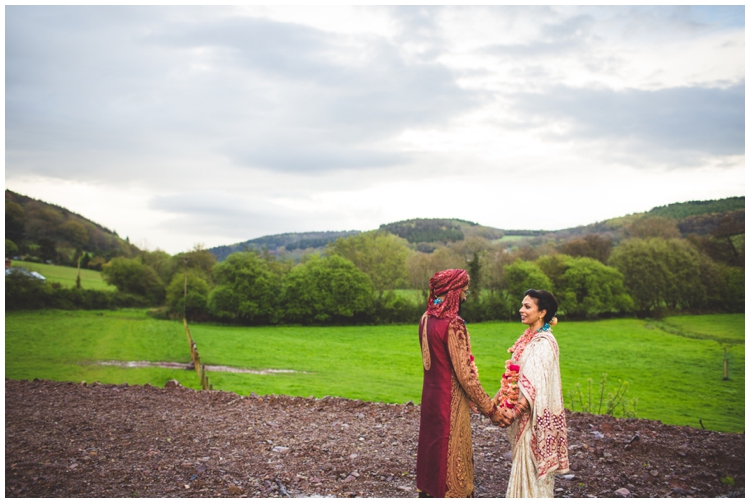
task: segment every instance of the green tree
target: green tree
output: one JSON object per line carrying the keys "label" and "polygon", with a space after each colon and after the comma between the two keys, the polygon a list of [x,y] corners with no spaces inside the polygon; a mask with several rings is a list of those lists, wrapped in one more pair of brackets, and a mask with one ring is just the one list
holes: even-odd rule
{"label": "green tree", "polygon": [[164,251],[159,249],[156,250],[152,251],[145,250],[141,252],[139,256],[143,264],[147,265],[153,269],[158,274],[160,278],[165,284],[170,283],[175,273],[184,269],[179,267],[179,264],[173,262],[171,255]]}
{"label": "green tree", "polygon": [[539,289],[549,291],[553,291],[553,285],[550,279],[536,263],[525,261],[519,259],[504,267],[503,278],[503,287],[511,297],[516,299],[519,304],[523,298],[524,292],[529,289]]}
{"label": "green tree", "polygon": [[84,225],[74,220],[68,220],[60,226],[60,231],[70,244],[75,247],[82,247],[88,244],[89,238],[88,231]]}
{"label": "green tree", "polygon": [[670,218],[658,216],[647,217],[636,220],[630,224],[626,225],[623,229],[625,236],[629,238],[640,238],[645,239],[657,237],[666,239],[679,238],[681,234],[677,226],[676,221]]}
{"label": "green tree", "polygon": [[466,268],[466,262],[464,258],[454,250],[445,246],[439,246],[433,253],[414,252],[407,257],[407,273],[410,287],[426,291],[429,289],[429,279],[437,272],[442,270],[458,268]]}
{"label": "green tree", "polygon": [[[722,217],[717,226],[711,233],[712,237],[718,241],[722,242],[731,253],[734,260],[732,265],[740,265],[744,264],[744,238],[745,228],[744,211],[742,212],[736,212]],[[739,241],[734,237],[742,235],[743,239]],[[742,242],[742,247],[738,246],[739,242]]]}
{"label": "green tree", "polygon": [[507,252],[507,247],[496,244],[490,247],[482,256],[483,266],[483,276],[482,281],[483,285],[491,291],[492,295],[499,295],[503,288],[503,278],[505,267],[515,261],[516,257]]}
{"label": "green tree", "polygon": [[84,253],[81,259],[80,266],[80,267],[85,269],[88,268],[90,262],[92,257],[89,253]]}
{"label": "green tree", "polygon": [[18,248],[15,243],[11,240],[9,239],[5,239],[5,257],[11,257],[15,256],[18,252]]}
{"label": "green tree", "polygon": [[231,254],[222,262],[213,265],[213,275],[217,285],[215,289],[210,293],[208,301],[209,312],[214,316],[247,324],[260,324],[273,323],[278,320],[278,309],[281,286],[281,278],[269,269],[266,262],[254,252],[236,252]]}
{"label": "green tree", "polygon": [[561,245],[559,249],[560,253],[576,257],[588,257],[598,260],[603,263],[606,263],[612,250],[613,243],[611,239],[595,234],[591,234],[578,239],[571,240]]}
{"label": "green tree", "polygon": [[212,272],[213,268],[217,263],[216,257],[211,252],[204,248],[202,244],[197,244],[191,251],[176,254],[171,259],[171,273],[179,271],[184,271],[186,267],[200,275],[207,281],[212,282]]}
{"label": "green tree", "polygon": [[535,262],[552,282],[553,288],[557,288],[559,286],[562,276],[569,268],[573,260],[572,256],[561,253],[539,257]]}
{"label": "green tree", "polygon": [[[562,270],[556,268],[553,278],[553,292],[560,304],[560,309],[565,315],[580,318],[589,318],[605,313],[629,311],[633,308],[633,301],[626,291],[623,281],[623,275],[615,268],[606,266],[597,260],[587,257],[580,257],[576,258],[558,254],[557,265],[563,265]],[[541,257],[537,262],[542,262],[546,257]]]}
{"label": "green tree", "polygon": [[205,249],[198,243],[191,251],[179,253],[173,256],[159,249],[152,251],[142,251],[139,255],[143,263],[153,268],[165,284],[170,283],[175,274],[179,273],[183,273],[186,269],[194,272],[202,277],[209,285],[213,285],[213,277],[212,268],[217,262],[216,257],[209,251]]}
{"label": "green tree", "polygon": [[477,291],[491,283],[488,280],[485,267],[487,263],[486,255],[490,252],[491,246],[490,241],[480,236],[472,235],[461,241],[451,243],[447,246],[458,255],[463,257],[465,262],[461,267],[467,270],[470,276],[472,290]]}
{"label": "green tree", "polygon": [[745,309],[745,268],[741,267],[732,267],[719,265],[722,272],[724,288],[722,294],[722,310],[730,312],[740,312],[744,313]]}
{"label": "green tree", "polygon": [[102,277],[108,284],[116,286],[119,291],[141,296],[147,299],[154,304],[159,304],[164,301],[164,284],[154,270],[149,266],[142,264],[140,260],[120,257],[113,259],[102,267]]}
{"label": "green tree", "polygon": [[315,256],[311,257],[306,263],[297,265],[284,279],[282,298],[284,304],[286,321],[308,324],[314,322],[331,322],[352,321],[365,316],[373,301],[373,284],[371,279],[350,261],[338,255],[322,258]]}
{"label": "green tree", "polygon": [[620,271],[625,279],[625,283],[638,311],[648,312],[665,307],[674,309],[694,307],[699,303],[701,286],[700,273],[701,256],[697,249],[686,240],[676,239],[651,238],[626,240],[614,248],[609,263]]}
{"label": "green tree", "polygon": [[20,205],[12,201],[6,200],[5,207],[5,237],[16,242],[20,242],[24,237],[24,219],[25,215],[24,210]]}
{"label": "green tree", "polygon": [[169,284],[166,289],[166,301],[167,309],[170,314],[179,317],[183,317],[183,312],[188,320],[205,320],[208,316],[208,298],[210,290],[209,284],[200,276],[193,271],[187,271],[187,297],[185,297],[185,273],[176,273]]}
{"label": "green tree", "polygon": [[52,239],[46,238],[42,238],[38,240],[40,258],[45,261],[54,261],[57,256],[56,244]]}
{"label": "green tree", "polygon": [[329,253],[338,255],[350,261],[358,268],[369,276],[380,297],[384,291],[406,286],[407,274],[407,259],[409,251],[405,240],[394,235],[383,231],[372,231],[361,233],[357,235],[338,239],[329,245]]}

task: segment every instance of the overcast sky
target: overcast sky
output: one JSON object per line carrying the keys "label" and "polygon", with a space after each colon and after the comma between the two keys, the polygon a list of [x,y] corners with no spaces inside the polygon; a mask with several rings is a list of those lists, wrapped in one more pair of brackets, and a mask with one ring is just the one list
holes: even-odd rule
{"label": "overcast sky", "polygon": [[140,246],[177,253],[200,243],[210,247],[283,232],[330,230],[370,230],[384,223],[418,217],[456,217],[503,229],[556,229],[587,224],[669,203],[745,195],[745,102],[744,7],[228,7],[87,7],[6,6],[6,188],[68,208],[118,232]]}

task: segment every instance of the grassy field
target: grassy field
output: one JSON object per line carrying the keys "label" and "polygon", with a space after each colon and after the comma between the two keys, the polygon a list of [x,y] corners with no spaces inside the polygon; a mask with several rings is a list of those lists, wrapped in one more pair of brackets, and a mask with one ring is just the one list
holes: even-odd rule
{"label": "grassy field", "polygon": [[[45,277],[48,283],[59,283],[64,286],[73,288],[76,284],[77,268],[73,267],[62,266],[20,261],[12,261],[12,267],[22,267],[30,271],[36,271]],[[101,273],[93,270],[81,269],[81,287],[85,289],[106,290],[115,291],[116,287],[107,284],[101,277]]]}
{"label": "grassy field", "polygon": [[690,334],[701,335],[711,339],[728,340],[738,343],[744,344],[744,316],[711,315],[693,316],[676,316],[665,318],[662,322],[669,327],[673,327],[684,333]]}
{"label": "grassy field", "polygon": [[514,243],[533,238],[534,236],[509,235],[506,235],[501,238],[493,240],[492,243],[501,243],[503,244]]}
{"label": "grassy field", "polygon": [[[606,371],[611,392],[618,379],[629,381],[629,396],[638,398],[638,416],[675,424],[699,427],[699,418],[709,430],[744,431],[744,314],[678,317],[664,320],[674,325],[684,324],[694,332],[731,334],[738,342],[730,348],[731,375],[728,381],[722,380],[723,348],[715,340],[688,338],[662,331],[643,320],[629,319],[562,323],[554,330],[560,346],[562,379],[566,398],[577,382],[586,387],[588,377],[598,382]],[[195,323],[190,327],[204,363],[256,369],[289,369],[298,373],[260,375],[210,372],[210,379],[216,389],[232,390],[241,394],[268,393],[321,397],[327,395],[390,402],[420,400],[422,372],[415,326],[337,327],[234,327]],[[177,379],[186,386],[199,387],[195,372],[154,368],[122,368],[93,365],[98,360],[189,362],[186,337],[180,323],[150,319],[142,309],[110,312],[58,311],[12,312],[6,314],[6,377],[17,379],[41,378],[59,380],[162,385],[169,379]],[[473,349],[480,372],[480,378],[489,393],[497,390],[508,348],[522,331],[521,324],[496,322],[470,325]]]}

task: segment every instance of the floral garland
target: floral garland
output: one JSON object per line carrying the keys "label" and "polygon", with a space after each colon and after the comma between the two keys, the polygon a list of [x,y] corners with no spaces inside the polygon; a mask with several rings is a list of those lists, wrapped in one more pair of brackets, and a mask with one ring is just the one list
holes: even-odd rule
{"label": "floral garland", "polygon": [[502,408],[514,409],[519,397],[519,391],[518,382],[520,367],[517,363],[526,347],[536,334],[550,330],[550,325],[546,322],[540,329],[534,330],[528,328],[508,350],[511,355],[511,359],[507,360],[505,364],[505,372],[502,376],[501,384],[500,395],[497,401],[497,407]]}

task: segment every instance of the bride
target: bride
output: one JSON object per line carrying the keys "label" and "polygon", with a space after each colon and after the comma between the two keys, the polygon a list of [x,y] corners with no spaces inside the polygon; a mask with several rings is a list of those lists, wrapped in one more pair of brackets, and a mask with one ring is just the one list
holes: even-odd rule
{"label": "bride", "polygon": [[506,497],[510,498],[533,497],[554,497],[554,473],[566,473],[569,469],[566,424],[559,367],[559,348],[550,328],[558,322],[555,316],[558,304],[554,296],[545,290],[532,290],[526,291],[520,309],[521,321],[529,327],[508,351],[512,356],[506,363],[501,386],[493,401],[504,411],[499,425],[508,427],[507,431],[512,448],[512,467]]}

